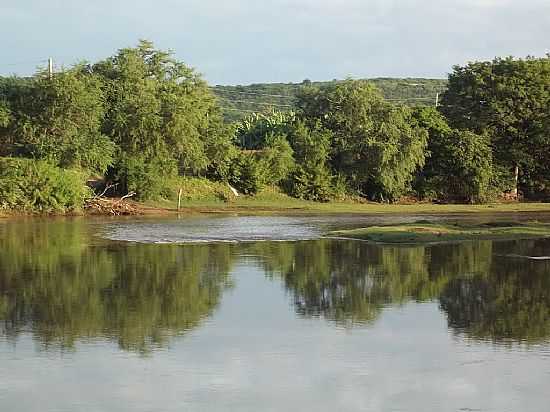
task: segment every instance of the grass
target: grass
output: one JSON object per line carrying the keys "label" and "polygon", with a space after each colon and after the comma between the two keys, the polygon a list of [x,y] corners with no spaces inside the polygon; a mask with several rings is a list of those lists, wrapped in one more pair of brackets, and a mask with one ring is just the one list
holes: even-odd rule
{"label": "grass", "polygon": [[[482,205],[470,205],[450,204],[444,205],[429,203],[395,204],[384,204],[372,202],[334,201],[326,203],[321,203],[306,201],[289,197],[275,188],[265,188],[255,196],[241,196],[237,198],[228,193],[225,198],[216,194],[212,195],[203,195],[204,190],[197,189],[193,192],[201,195],[184,196],[181,206],[183,211],[190,212],[270,213],[288,213],[353,214],[434,214],[467,213],[507,213],[530,212],[550,212],[550,203],[498,203]],[[177,199],[172,198],[171,200],[157,201],[144,203],[148,207],[177,210]],[[217,186],[216,193],[220,193],[224,188]]]}
{"label": "grass", "polygon": [[270,213],[297,213],[356,214],[440,214],[453,213],[550,212],[550,203],[500,203],[481,205],[464,205],[454,204],[442,205],[430,203],[390,204],[384,204],[372,202],[362,202],[350,200],[321,203],[302,200],[290,197],[274,187],[266,187],[254,196],[234,196],[227,185],[219,182],[212,182],[206,179],[177,177],[167,182],[167,200],[145,202],[144,206],[165,211],[177,209],[177,194],[181,187],[183,193],[181,207],[182,211],[189,212]]}
{"label": "grass", "polygon": [[503,222],[478,225],[437,224],[433,223],[417,222],[418,223],[387,226],[378,226],[349,230],[336,231],[328,233],[327,237],[336,237],[356,239],[380,243],[401,244],[455,242],[473,240],[506,240],[540,238],[550,237],[550,225],[536,222],[521,223],[513,222]]}

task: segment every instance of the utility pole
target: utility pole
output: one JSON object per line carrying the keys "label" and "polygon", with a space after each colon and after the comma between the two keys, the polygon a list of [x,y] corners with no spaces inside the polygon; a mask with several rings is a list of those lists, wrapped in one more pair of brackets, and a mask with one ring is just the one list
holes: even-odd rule
{"label": "utility pole", "polygon": [[48,58],[48,74],[50,81],[53,77],[53,60],[52,58]]}

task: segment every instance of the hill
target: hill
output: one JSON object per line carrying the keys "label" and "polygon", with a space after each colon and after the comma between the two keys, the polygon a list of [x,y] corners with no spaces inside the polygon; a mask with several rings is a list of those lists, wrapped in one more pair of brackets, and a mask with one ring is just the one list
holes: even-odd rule
{"label": "hill", "polygon": [[[214,92],[218,97],[224,110],[226,120],[230,122],[239,120],[254,112],[262,112],[273,108],[284,111],[293,109],[296,94],[301,87],[307,84],[324,87],[339,80],[334,80],[326,82],[313,82],[306,80],[301,83],[266,83],[246,85],[228,86],[217,85],[212,88]],[[435,104],[436,96],[447,88],[447,79],[402,78],[376,78],[369,80],[380,89],[385,98],[394,102],[411,106]]]}

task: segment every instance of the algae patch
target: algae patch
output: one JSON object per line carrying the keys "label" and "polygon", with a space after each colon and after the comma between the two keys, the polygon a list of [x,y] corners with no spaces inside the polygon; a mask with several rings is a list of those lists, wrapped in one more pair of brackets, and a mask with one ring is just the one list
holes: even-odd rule
{"label": "algae patch", "polygon": [[499,222],[474,225],[466,225],[431,223],[423,221],[415,223],[385,226],[377,226],[348,230],[335,231],[327,233],[327,237],[347,238],[382,243],[399,244],[455,242],[474,240],[508,240],[541,238],[550,237],[550,224],[534,222],[523,223],[511,222]]}

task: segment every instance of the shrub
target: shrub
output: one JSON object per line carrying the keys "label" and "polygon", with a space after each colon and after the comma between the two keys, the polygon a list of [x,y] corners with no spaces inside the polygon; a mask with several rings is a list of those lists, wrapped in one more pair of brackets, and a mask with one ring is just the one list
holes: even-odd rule
{"label": "shrub", "polygon": [[39,161],[28,159],[0,158],[0,209],[9,210],[16,210],[28,212],[61,212],[80,209],[87,197],[91,196],[91,191],[85,184],[85,176],[82,172],[60,169],[45,161]]}
{"label": "shrub", "polygon": [[254,195],[264,186],[264,178],[262,169],[254,153],[247,152],[243,152],[233,163],[229,179],[229,183],[237,189],[237,191],[246,195]]}
{"label": "shrub", "polygon": [[439,199],[473,203],[483,203],[494,199],[504,190],[502,177],[493,163],[492,151],[487,137],[463,130],[453,130],[452,132],[436,136],[438,140],[432,143],[432,155],[428,165],[429,169],[423,188],[425,196]]}
{"label": "shrub", "polygon": [[285,183],[286,190],[290,195],[301,199],[319,201],[329,201],[333,194],[332,187],[332,177],[329,169],[327,163],[329,152],[330,143],[332,135],[328,130],[322,128],[319,124],[309,127],[303,121],[297,121],[293,125],[288,137],[294,151],[297,166]]}
{"label": "shrub", "polygon": [[293,150],[284,135],[280,135],[270,134],[266,139],[266,147],[259,153],[258,158],[259,166],[261,170],[264,185],[276,185],[288,177],[291,172],[295,167],[295,162],[293,156]]}
{"label": "shrub", "polygon": [[110,173],[111,177],[119,184],[119,192],[123,194],[135,192],[137,199],[144,200],[155,200],[162,197],[164,188],[168,179],[175,176],[177,168],[174,160],[158,158],[149,160],[142,156],[122,156]]}

